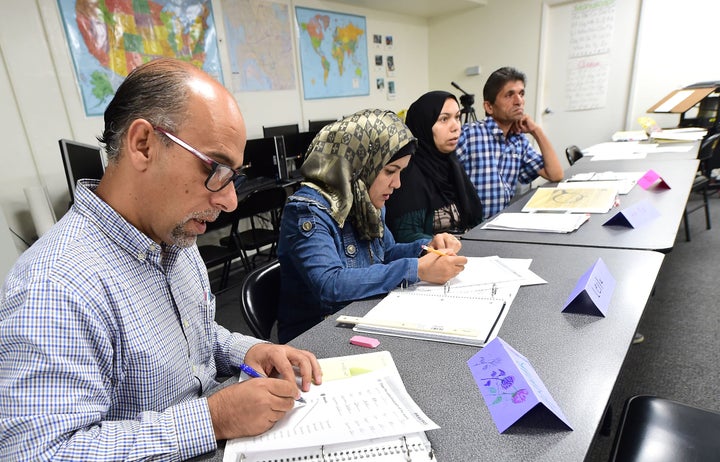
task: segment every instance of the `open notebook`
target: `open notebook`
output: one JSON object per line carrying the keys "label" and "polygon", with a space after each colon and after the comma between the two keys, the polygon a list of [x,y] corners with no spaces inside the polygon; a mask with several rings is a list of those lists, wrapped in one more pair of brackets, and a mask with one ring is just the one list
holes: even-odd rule
{"label": "open notebook", "polygon": [[352,461],[356,460],[377,462],[424,461],[434,460],[434,454],[423,431],[440,428],[427,417],[408,394],[389,352],[382,351],[372,353],[319,360],[323,371],[323,385],[312,386],[310,391],[302,394],[307,404],[294,408],[270,430],[259,436],[228,440],[224,452],[224,462]]}
{"label": "open notebook", "polygon": [[483,346],[495,337],[520,286],[546,282],[529,270],[529,260],[502,259],[496,256],[486,257],[469,257],[464,271],[444,285],[421,282],[408,288],[398,288],[388,294],[363,317],[339,315],[337,322],[343,324],[355,324],[354,331],[373,333],[451,343]]}

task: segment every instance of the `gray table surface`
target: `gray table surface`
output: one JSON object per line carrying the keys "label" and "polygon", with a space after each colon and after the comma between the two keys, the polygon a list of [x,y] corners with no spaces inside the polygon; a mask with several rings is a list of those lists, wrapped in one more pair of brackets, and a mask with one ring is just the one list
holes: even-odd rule
{"label": "gray table surface", "polygon": [[[480,225],[464,234],[462,239],[486,241],[519,242],[559,245],[654,250],[667,252],[672,249],[697,169],[699,161],[695,159],[666,159],[657,160],[628,160],[593,162],[578,162],[566,171],[566,178],[578,173],[613,171],[620,172],[645,172],[652,167],[672,188],[668,190],[651,187],[647,191],[636,184],[628,195],[620,195],[620,205],[603,214],[592,214],[590,219],[577,230],[568,234],[515,231],[485,230]],[[661,215],[637,229],[617,226],[602,226],[605,222],[625,208],[648,199]],[[507,207],[503,212],[519,212],[536,191],[530,190]]]}
{"label": "gray table surface", "polygon": [[[611,393],[663,260],[661,253],[647,251],[506,243],[465,241],[460,254],[471,256],[492,256],[532,259],[531,269],[549,283],[541,285],[521,287],[499,332],[499,337],[526,356],[573,427],[571,432],[551,418],[533,415],[499,434],[466,362],[478,351],[477,347],[375,335],[381,342],[378,349],[391,351],[408,391],[420,406],[441,428],[426,432],[439,461],[496,460],[580,461],[584,458],[600,425]],[[336,323],[337,316],[342,314],[362,316],[380,300],[375,299],[355,302],[292,341],[291,345],[313,351],[319,358],[365,353],[372,350],[348,344],[355,332]],[[566,299],[582,275],[601,257],[617,281],[606,318],[561,312]],[[222,449],[196,460],[222,461]]]}

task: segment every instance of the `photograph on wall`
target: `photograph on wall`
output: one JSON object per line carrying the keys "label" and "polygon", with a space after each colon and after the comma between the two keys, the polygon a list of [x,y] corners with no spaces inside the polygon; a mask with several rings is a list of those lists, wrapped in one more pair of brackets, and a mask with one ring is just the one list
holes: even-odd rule
{"label": "photograph on wall", "polygon": [[373,45],[376,49],[380,49],[383,45],[383,39],[381,34],[373,34]]}
{"label": "photograph on wall", "polygon": [[368,55],[366,25],[366,17],[301,7],[295,7],[297,25],[299,50],[303,84],[304,100],[313,99],[369,95]]}
{"label": "photograph on wall", "polygon": [[295,68],[291,32],[290,10],[288,5],[264,0],[222,0],[222,8],[232,77],[232,88],[234,92],[291,90],[296,88]]}
{"label": "photograph on wall", "polygon": [[387,70],[387,76],[391,77],[395,75],[395,66],[394,57],[392,56],[387,56],[386,60]]}
{"label": "photograph on wall", "polygon": [[386,35],[385,38],[385,48],[388,49],[392,49],[394,40],[392,35]]}
{"label": "photograph on wall", "polygon": [[396,86],[395,81],[391,80],[387,82],[387,89],[388,87],[387,98],[389,100],[394,100],[396,97]]}
{"label": "photograph on wall", "polygon": [[383,91],[385,87],[385,83],[384,78],[376,78],[376,89],[382,91]]}
{"label": "photograph on wall", "polygon": [[375,61],[375,65],[378,70],[381,70],[383,67],[383,55],[375,55],[374,59]]}
{"label": "photograph on wall", "polygon": [[134,68],[143,63],[159,57],[172,57],[185,60],[204,70],[219,81],[223,83],[211,0],[116,0],[112,2],[99,2],[91,0],[57,0],[86,115],[91,116],[102,115],[119,85]]}

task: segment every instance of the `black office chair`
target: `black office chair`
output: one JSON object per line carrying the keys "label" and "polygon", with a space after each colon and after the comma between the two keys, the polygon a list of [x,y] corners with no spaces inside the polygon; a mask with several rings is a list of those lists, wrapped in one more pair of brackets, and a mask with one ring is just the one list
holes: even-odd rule
{"label": "black office chair", "polygon": [[694,407],[674,401],[649,395],[638,395],[630,398],[626,403],[620,421],[610,458],[611,462],[624,462],[628,461],[639,462],[713,461],[720,460],[720,413]]}
{"label": "black office chair", "polygon": [[[239,247],[243,253],[244,261],[249,263],[248,269],[252,270],[256,266],[255,260],[258,256],[265,255],[269,259],[274,258],[279,237],[280,222],[287,195],[286,189],[281,185],[275,185],[258,189],[251,192],[240,201],[236,210],[238,221],[231,232],[236,239]],[[249,226],[247,230],[239,231],[239,224],[243,219],[249,219]],[[250,259],[248,251],[256,251]],[[268,253],[263,253],[266,249]]]}
{"label": "black office chair", "polygon": [[275,136],[279,136],[295,134],[299,133],[299,124],[287,124],[289,125],[271,126],[263,126],[263,138],[270,138]]}
{"label": "black office chair", "polygon": [[572,146],[567,147],[565,151],[566,152],[566,156],[570,166],[572,166],[575,162],[583,157],[583,154],[579,147],[575,145],[570,145]]}
{"label": "black office chair", "polygon": [[270,340],[273,327],[276,321],[280,287],[280,265],[277,259],[267,264],[257,268],[247,275],[243,282],[241,290],[241,303],[243,316],[249,328],[256,337],[266,340]]}
{"label": "black office chair", "polygon": [[245,271],[249,271],[249,263],[245,261],[246,257],[243,253],[240,247],[237,239],[234,235],[238,219],[235,213],[230,213],[222,212],[214,222],[208,224],[208,231],[220,229],[228,228],[228,234],[220,239],[218,245],[212,244],[199,245],[198,249],[207,269],[210,270],[215,267],[222,265],[220,280],[217,292],[223,291],[227,287],[233,261],[240,258]]}
{"label": "black office chair", "polygon": [[691,188],[691,194],[701,195],[701,202],[695,206],[688,203],[684,212],[683,219],[685,230],[686,241],[690,242],[689,214],[698,210],[704,209],[705,213],[706,229],[711,229],[710,209],[708,199],[708,195],[710,190],[712,162],[714,158],[720,157],[720,133],[716,133],[703,140],[699,149],[697,158],[700,160],[699,168]]}

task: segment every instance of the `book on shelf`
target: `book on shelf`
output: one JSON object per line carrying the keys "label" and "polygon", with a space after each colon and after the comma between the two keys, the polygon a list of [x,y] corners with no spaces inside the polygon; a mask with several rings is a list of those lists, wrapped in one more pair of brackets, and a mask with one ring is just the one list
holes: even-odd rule
{"label": "book on shelf", "polygon": [[258,436],[233,439],[228,441],[225,447],[223,462],[355,461],[435,461],[431,446],[424,432],[439,428],[417,405],[407,392],[390,353],[385,351],[357,355],[319,359],[323,372],[323,385],[313,385],[309,392],[302,393],[306,404],[297,405],[268,431]]}

